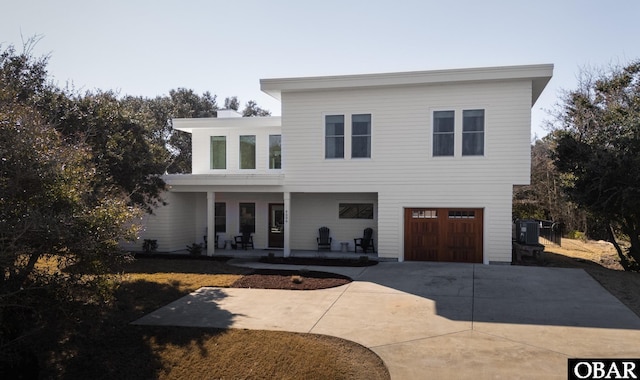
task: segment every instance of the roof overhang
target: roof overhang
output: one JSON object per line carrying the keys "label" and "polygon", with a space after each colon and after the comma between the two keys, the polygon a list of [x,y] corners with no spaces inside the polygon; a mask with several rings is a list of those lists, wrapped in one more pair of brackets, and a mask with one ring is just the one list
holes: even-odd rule
{"label": "roof overhang", "polygon": [[175,187],[188,186],[278,186],[282,186],[284,181],[284,173],[273,174],[169,174],[162,177],[166,184],[168,189],[171,190]]}
{"label": "roof overhang", "polygon": [[532,80],[532,107],[553,75],[553,64],[539,64],[534,65],[508,66],[456,69],[387,73],[352,75],[308,77],[260,79],[262,91],[279,100],[284,92],[319,91],[375,87],[390,87],[455,83],[518,80]]}
{"label": "roof overhang", "polygon": [[281,127],[281,116],[269,116],[267,117],[242,117],[220,118],[177,118],[172,120],[173,129],[191,133],[197,129],[224,128],[238,128],[247,127],[256,128]]}

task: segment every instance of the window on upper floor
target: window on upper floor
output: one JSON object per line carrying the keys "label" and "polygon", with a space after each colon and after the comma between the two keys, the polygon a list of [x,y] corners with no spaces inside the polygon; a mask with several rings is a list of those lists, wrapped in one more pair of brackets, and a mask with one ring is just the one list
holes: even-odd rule
{"label": "window on upper floor", "polygon": [[269,169],[281,169],[281,155],[282,151],[281,146],[281,135],[269,135]]}
{"label": "window on upper floor", "polygon": [[455,111],[434,111],[433,118],[433,156],[454,156],[454,136],[455,132],[454,125],[455,125],[454,121]]}
{"label": "window on upper floor", "polygon": [[352,127],[351,158],[371,158],[371,114],[357,114],[351,117]]}
{"label": "window on upper floor", "polygon": [[479,109],[477,110],[464,110],[463,113],[462,142],[462,156],[480,156],[484,155],[484,110]]}
{"label": "window on upper floor", "polygon": [[210,161],[211,159],[210,165],[211,169],[226,169],[226,136],[211,136],[210,139]]}
{"label": "window on upper floor", "polygon": [[241,135],[240,138],[240,169],[256,169],[256,135]]}
{"label": "window on upper floor", "polygon": [[325,158],[344,158],[344,115],[327,115],[325,118]]}

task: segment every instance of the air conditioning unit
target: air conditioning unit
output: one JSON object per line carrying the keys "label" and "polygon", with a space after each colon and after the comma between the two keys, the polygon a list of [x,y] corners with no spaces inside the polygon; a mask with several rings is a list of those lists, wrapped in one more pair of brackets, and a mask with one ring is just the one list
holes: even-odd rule
{"label": "air conditioning unit", "polygon": [[521,244],[530,245],[535,245],[539,244],[539,222],[532,220],[517,220],[515,224],[516,224],[516,231],[515,229],[517,243]]}

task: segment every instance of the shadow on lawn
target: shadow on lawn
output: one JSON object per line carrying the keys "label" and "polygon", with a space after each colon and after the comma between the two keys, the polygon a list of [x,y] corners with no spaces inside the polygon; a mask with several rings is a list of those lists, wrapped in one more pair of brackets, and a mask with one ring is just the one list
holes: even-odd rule
{"label": "shadow on lawn", "polygon": [[[205,342],[223,331],[222,329],[195,329],[160,326],[134,326],[131,322],[169,303],[186,295],[186,291],[180,289],[180,284],[162,284],[140,280],[131,282],[123,282],[116,293],[116,301],[107,306],[76,303],[68,305],[61,315],[52,315],[45,329],[46,333],[44,339],[34,342],[34,348],[39,354],[39,360],[42,364],[40,378],[74,378],[109,379],[118,378],[137,379],[158,378],[163,369],[163,365],[171,365],[173,359],[169,357],[172,347],[187,347],[200,351],[202,355],[206,355]],[[222,318],[222,324],[231,324],[231,313],[218,312],[218,318]],[[218,299],[224,298],[224,294],[218,294]]]}

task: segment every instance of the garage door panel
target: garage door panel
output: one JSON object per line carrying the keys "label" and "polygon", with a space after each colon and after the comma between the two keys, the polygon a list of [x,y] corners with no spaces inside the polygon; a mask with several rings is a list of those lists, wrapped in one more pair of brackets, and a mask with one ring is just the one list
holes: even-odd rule
{"label": "garage door panel", "polygon": [[434,261],[475,262],[482,262],[483,232],[483,209],[405,209],[405,260]]}

